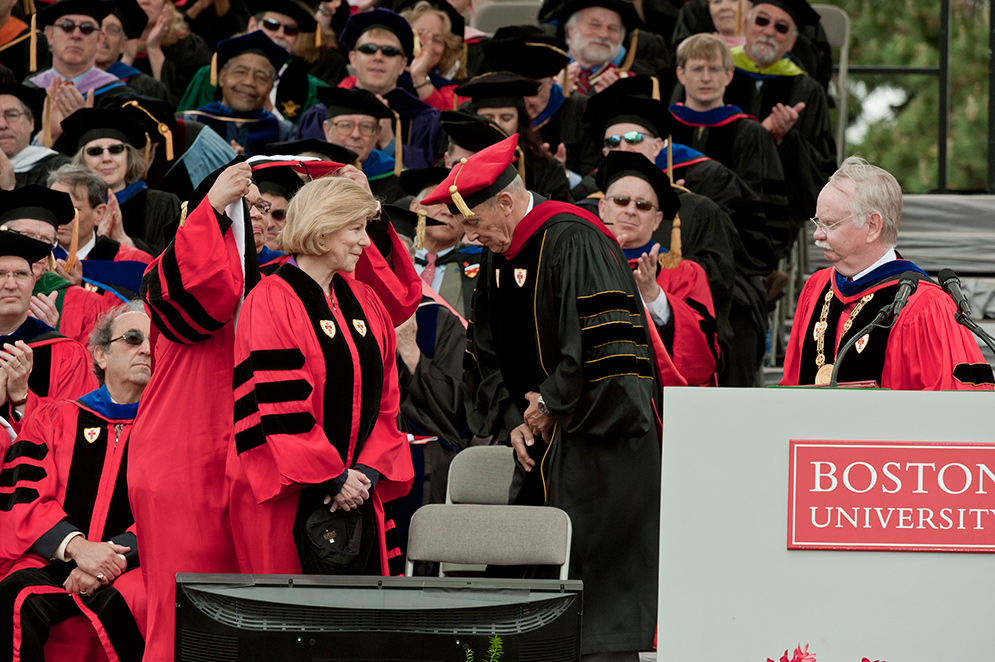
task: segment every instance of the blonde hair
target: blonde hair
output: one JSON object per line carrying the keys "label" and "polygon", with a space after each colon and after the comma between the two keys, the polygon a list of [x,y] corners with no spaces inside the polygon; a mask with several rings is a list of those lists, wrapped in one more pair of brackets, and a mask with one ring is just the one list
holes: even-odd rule
{"label": "blonde hair", "polygon": [[687,38],[680,43],[677,49],[677,66],[684,68],[688,60],[700,59],[705,61],[720,60],[723,67],[726,71],[733,69],[733,59],[729,47],[723,39],[713,34],[703,33],[698,33]]}
{"label": "blonde hair", "polygon": [[464,42],[463,35],[454,35],[452,21],[446,12],[435,8],[426,0],[420,0],[414,6],[401,12],[401,16],[407,20],[411,25],[424,14],[436,15],[442,21],[445,44],[443,51],[436,69],[444,75],[450,72],[458,61],[460,66],[455,74],[457,78],[466,76],[465,62],[461,58]]}
{"label": "blonde hair", "polygon": [[340,177],[325,177],[310,182],[301,187],[288,204],[285,228],[277,235],[284,251],[291,254],[321,255],[329,250],[322,239],[327,235],[335,232],[360,219],[371,219],[379,215],[380,203],[362,186],[350,180]]}

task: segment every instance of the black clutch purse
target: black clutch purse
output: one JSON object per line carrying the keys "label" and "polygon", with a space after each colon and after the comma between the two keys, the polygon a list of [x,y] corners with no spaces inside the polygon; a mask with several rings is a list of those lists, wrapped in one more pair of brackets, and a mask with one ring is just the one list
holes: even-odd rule
{"label": "black clutch purse", "polygon": [[372,505],[367,501],[358,508],[347,511],[341,510],[330,512],[330,506],[322,503],[327,491],[314,486],[303,491],[293,529],[295,542],[303,574],[361,574],[365,570],[372,546],[376,541],[376,529],[372,517]]}

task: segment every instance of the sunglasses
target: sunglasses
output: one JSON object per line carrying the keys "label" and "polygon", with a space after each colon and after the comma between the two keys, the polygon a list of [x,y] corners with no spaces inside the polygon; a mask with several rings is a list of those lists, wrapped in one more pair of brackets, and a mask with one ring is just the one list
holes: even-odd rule
{"label": "sunglasses", "polygon": [[286,209],[275,209],[271,211],[270,216],[273,220],[280,222],[286,220]]}
{"label": "sunglasses", "polygon": [[[762,28],[766,27],[772,23],[772,21],[768,16],[759,15],[754,18],[754,22],[756,26]],[[774,27],[775,31],[783,35],[789,33],[792,28],[787,24],[783,22],[774,22]]]}
{"label": "sunglasses", "polygon": [[275,32],[279,30],[282,25],[285,36],[295,36],[299,34],[299,27],[295,24],[281,24],[278,20],[271,18],[267,18],[262,20],[262,26],[269,31]]}
{"label": "sunglasses", "polygon": [[374,55],[379,49],[385,57],[394,57],[404,55],[403,51],[399,48],[392,45],[379,45],[371,43],[366,43],[356,47],[357,51],[366,55]]}
{"label": "sunglasses", "polygon": [[613,135],[609,136],[604,139],[604,146],[609,149],[615,148],[619,146],[623,140],[630,145],[634,145],[643,141],[646,136],[642,132],[636,131],[631,131],[621,135]]}
{"label": "sunglasses", "polygon": [[644,199],[634,199],[624,195],[616,195],[609,198],[614,204],[621,208],[629,207],[630,202],[634,202],[637,210],[645,212],[653,209],[657,206]]}
{"label": "sunglasses", "polygon": [[67,34],[73,33],[76,28],[79,28],[80,32],[85,36],[93,33],[99,29],[98,25],[89,21],[85,21],[77,24],[69,20],[66,20],[54,25]]}
{"label": "sunglasses", "polygon": [[122,142],[105,147],[94,146],[85,148],[85,154],[91,157],[100,157],[106,151],[113,155],[119,155],[125,151],[126,147]]}
{"label": "sunglasses", "polygon": [[129,330],[120,336],[109,340],[107,344],[122,340],[128,345],[133,346],[138,346],[142,345],[146,338],[144,334],[136,330]]}

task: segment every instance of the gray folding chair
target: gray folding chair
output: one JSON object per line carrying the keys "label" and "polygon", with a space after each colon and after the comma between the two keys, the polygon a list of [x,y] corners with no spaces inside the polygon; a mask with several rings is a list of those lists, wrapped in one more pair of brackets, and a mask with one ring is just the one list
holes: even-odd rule
{"label": "gray folding chair", "polygon": [[495,0],[479,7],[476,13],[475,27],[487,33],[492,34],[502,27],[514,25],[529,25],[536,24],[542,2],[538,0]]}
{"label": "gray folding chair", "polygon": [[497,565],[551,565],[560,567],[560,579],[568,579],[572,528],[570,519],[566,512],[553,507],[464,504],[429,504],[417,510],[411,520],[407,549],[406,574],[412,576],[415,561]]}
{"label": "gray folding chair", "polygon": [[837,123],[836,127],[837,163],[841,163],[845,154],[845,135],[848,119],[847,111],[848,105],[847,85],[848,75],[848,60],[850,40],[849,18],[846,12],[837,6],[824,4],[812,4],[812,8],[820,14],[820,22],[827,36],[830,47],[839,49],[838,76],[836,85],[837,91]]}
{"label": "gray folding chair", "polygon": [[509,504],[509,492],[515,470],[515,458],[513,449],[502,445],[471,446],[458,453],[453,459],[449,469],[446,500],[446,504],[461,503],[503,505]]}

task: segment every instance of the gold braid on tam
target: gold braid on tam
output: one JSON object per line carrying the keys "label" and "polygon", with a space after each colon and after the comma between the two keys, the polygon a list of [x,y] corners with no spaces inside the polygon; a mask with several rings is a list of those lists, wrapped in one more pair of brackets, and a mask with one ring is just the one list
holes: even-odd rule
{"label": "gold braid on tam", "polygon": [[669,252],[658,256],[659,263],[662,269],[670,270],[676,268],[682,259],[681,230],[681,223],[679,214],[675,214],[672,227],[670,246]]}
{"label": "gold braid on tam", "polygon": [[72,223],[72,232],[70,245],[65,263],[65,267],[66,272],[70,272],[75,264],[77,256],[79,237],[79,214],[78,209],[75,209],[74,217]]}
{"label": "gold braid on tam", "polygon": [[399,115],[395,110],[389,109],[394,116],[394,142],[395,152],[394,175],[400,177],[403,167],[402,152],[402,142],[401,120]]}
{"label": "gold braid on tam", "polygon": [[449,188],[449,193],[453,203],[465,218],[469,218],[476,215],[470,210],[465,201],[459,192],[457,187],[456,180],[461,173],[467,162],[467,158],[461,158],[458,166],[460,169],[454,176],[453,184]]}
{"label": "gold braid on tam", "polygon": [[418,218],[416,227],[415,246],[416,249],[420,249],[424,247],[424,241],[427,224],[427,211],[423,208],[418,210],[417,215]]}

